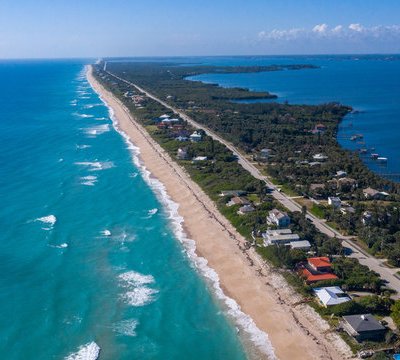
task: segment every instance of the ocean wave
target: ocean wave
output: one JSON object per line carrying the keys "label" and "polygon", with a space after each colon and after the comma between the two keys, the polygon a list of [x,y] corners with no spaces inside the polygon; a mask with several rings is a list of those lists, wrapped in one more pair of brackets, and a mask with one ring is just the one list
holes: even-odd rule
{"label": "ocean wave", "polygon": [[89,128],[83,129],[86,135],[87,135],[90,137],[95,137],[102,134],[110,131],[110,127],[109,124],[101,124],[103,125],[99,125],[93,126]]}
{"label": "ocean wave", "polygon": [[84,149],[92,147],[90,146],[92,145],[83,144],[81,145],[76,145],[77,149]]}
{"label": "ocean wave", "polygon": [[112,327],[113,331],[121,335],[133,337],[136,336],[136,331],[135,331],[139,323],[138,320],[134,319],[129,319],[127,320],[123,320],[114,324]]}
{"label": "ocean wave", "polygon": [[94,116],[95,115],[82,113],[75,112],[74,115],[81,118],[93,118]]}
{"label": "ocean wave", "polygon": [[108,169],[114,167],[114,163],[110,161],[104,162],[95,161],[93,162],[75,162],[75,165],[85,166],[90,168],[89,171],[98,171]]}
{"label": "ocean wave", "polygon": [[64,360],[94,360],[98,359],[100,352],[100,348],[95,342],[91,342],[81,346],[76,353],[73,353],[64,358],[66,359]]}
{"label": "ocean wave", "polygon": [[93,176],[89,175],[90,176],[85,176],[80,178],[82,186],[83,185],[90,186],[94,186],[97,181],[97,176]]}
{"label": "ocean wave", "polygon": [[108,118],[106,117],[96,117],[95,120],[101,121],[108,120]]}
{"label": "ocean wave", "polygon": [[108,236],[106,237],[111,236],[111,231],[107,229],[104,230],[100,232],[103,236]]}
{"label": "ocean wave", "polygon": [[102,106],[104,104],[100,103],[96,103],[94,104],[88,104],[83,107],[86,109],[90,109],[98,106]]}
{"label": "ocean wave", "polygon": [[48,225],[48,227],[44,227],[41,229],[48,230],[52,230],[57,220],[56,216],[54,215],[50,215],[46,216],[35,219],[35,221],[38,221]]}
{"label": "ocean wave", "polygon": [[77,100],[76,99],[71,101],[70,102],[71,107],[72,106],[76,106],[77,104]]}
{"label": "ocean wave", "polygon": [[121,274],[118,277],[124,287],[140,286],[145,285],[151,284],[155,282],[154,277],[151,275],[146,275],[136,272],[132,270]]}
{"label": "ocean wave", "polygon": [[137,272],[133,271],[128,271],[118,276],[122,287],[129,289],[126,293],[122,294],[121,298],[128,304],[135,307],[144,306],[149,304],[154,301],[154,295],[158,293],[158,290],[145,286],[155,283],[153,276],[141,274]]}
{"label": "ocean wave", "polygon": [[110,118],[116,131],[123,137],[132,153],[133,162],[140,171],[144,179],[153,190],[160,201],[165,207],[165,209],[169,212],[173,230],[176,237],[183,245],[188,256],[202,275],[210,280],[216,295],[224,302],[228,309],[228,313],[235,321],[246,333],[250,339],[257,347],[261,351],[271,360],[276,359],[273,347],[267,334],[258,328],[251,317],[243,313],[236,301],[226,296],[221,288],[218,275],[214,270],[209,267],[205,258],[199,257],[196,253],[196,246],[195,241],[189,239],[183,229],[183,224],[184,220],[178,213],[178,209],[179,205],[172,200],[167,193],[164,185],[157,179],[152,176],[140,159],[140,149],[133,144],[127,134],[119,128],[117,119],[115,118],[113,109],[109,106],[100,94],[98,94],[103,103],[108,107]]}
{"label": "ocean wave", "polygon": [[56,248],[63,249],[68,247],[68,244],[66,243],[62,243],[58,245],[48,245],[54,248]]}
{"label": "ocean wave", "polygon": [[143,218],[145,219],[149,219],[153,217],[158,211],[158,210],[159,209],[156,208],[148,210],[147,215],[147,216]]}
{"label": "ocean wave", "polygon": [[136,307],[139,307],[147,305],[153,302],[154,300],[154,295],[159,291],[148,287],[142,286],[128,291],[124,294],[122,295],[122,299],[129,305]]}

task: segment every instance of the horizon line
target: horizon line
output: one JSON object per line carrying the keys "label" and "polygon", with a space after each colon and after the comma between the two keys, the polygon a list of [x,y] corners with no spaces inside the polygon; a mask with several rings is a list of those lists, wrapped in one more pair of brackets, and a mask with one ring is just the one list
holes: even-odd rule
{"label": "horizon line", "polygon": [[4,61],[43,60],[77,60],[108,59],[140,58],[192,58],[213,57],[218,58],[227,57],[294,57],[317,56],[400,56],[400,52],[398,53],[388,52],[380,52],[376,53],[370,52],[372,53],[314,53],[292,54],[241,54],[233,55],[235,54],[215,55],[146,55],[137,55],[115,56],[82,56],[60,57],[20,57],[0,58],[0,61]]}

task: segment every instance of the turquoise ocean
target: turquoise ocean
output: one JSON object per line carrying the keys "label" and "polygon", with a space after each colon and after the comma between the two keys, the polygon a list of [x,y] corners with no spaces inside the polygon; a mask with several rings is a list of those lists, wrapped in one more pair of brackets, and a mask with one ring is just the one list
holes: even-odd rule
{"label": "turquoise ocean", "polygon": [[0,357],[7,360],[30,359],[241,359],[256,357],[258,350],[273,354],[268,340],[238,308],[236,304],[223,296],[215,273],[207,267],[205,260],[195,256],[193,242],[185,237],[175,204],[168,199],[162,185],[150,176],[138,158],[139,150],[116,131],[110,111],[91,88],[85,77],[85,61],[61,61],[0,61],[0,186],[2,203],[0,209]]}

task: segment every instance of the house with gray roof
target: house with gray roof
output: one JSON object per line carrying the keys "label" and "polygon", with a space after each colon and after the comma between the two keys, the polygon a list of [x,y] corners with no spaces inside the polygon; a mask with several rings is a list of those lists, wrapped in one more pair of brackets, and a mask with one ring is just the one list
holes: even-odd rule
{"label": "house with gray roof", "polygon": [[347,333],[358,341],[371,340],[380,340],[384,336],[386,332],[386,328],[377,320],[370,314],[362,314],[360,315],[353,315],[343,316],[342,327]]}

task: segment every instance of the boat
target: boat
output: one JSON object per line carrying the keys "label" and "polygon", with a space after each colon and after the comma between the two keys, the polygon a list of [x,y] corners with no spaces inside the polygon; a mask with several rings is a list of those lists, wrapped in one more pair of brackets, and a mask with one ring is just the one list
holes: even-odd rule
{"label": "boat", "polygon": [[388,158],[384,157],[377,157],[377,161],[384,163],[386,163],[388,160]]}
{"label": "boat", "polygon": [[377,159],[379,156],[380,155],[376,153],[372,153],[371,156],[372,159]]}
{"label": "boat", "polygon": [[359,153],[362,154],[367,154],[368,150],[365,148],[361,148],[360,150],[359,148]]}

